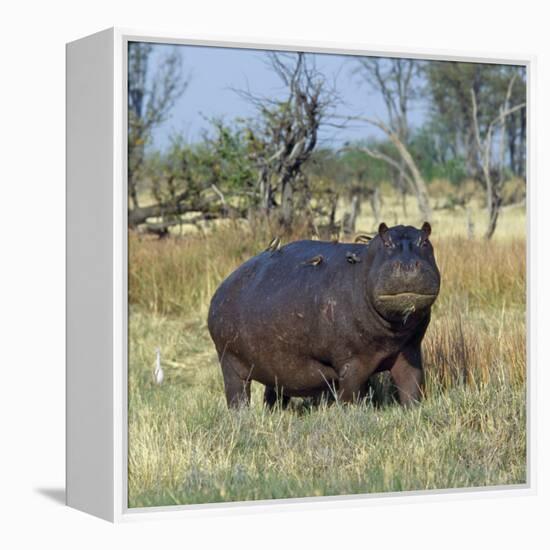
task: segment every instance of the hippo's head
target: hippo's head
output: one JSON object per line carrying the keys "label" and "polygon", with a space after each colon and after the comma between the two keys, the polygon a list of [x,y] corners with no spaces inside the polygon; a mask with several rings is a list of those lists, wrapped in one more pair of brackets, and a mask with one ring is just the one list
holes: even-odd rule
{"label": "hippo's head", "polygon": [[367,290],[368,296],[378,313],[389,322],[404,321],[412,314],[428,309],[434,302],[439,292],[440,284],[440,274],[436,264],[432,245],[429,240],[431,227],[426,221],[420,230],[410,226],[396,226],[388,228],[385,223],[380,224],[378,234],[369,244],[369,255],[372,260]]}

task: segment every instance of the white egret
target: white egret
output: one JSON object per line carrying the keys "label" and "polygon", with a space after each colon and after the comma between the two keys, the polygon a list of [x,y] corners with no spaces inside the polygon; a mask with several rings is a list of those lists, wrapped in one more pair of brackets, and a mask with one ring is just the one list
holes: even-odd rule
{"label": "white egret", "polygon": [[160,348],[156,348],[156,358],[155,367],[153,375],[154,380],[157,385],[163,384],[162,383],[164,379],[164,372],[161,365],[161,355]]}

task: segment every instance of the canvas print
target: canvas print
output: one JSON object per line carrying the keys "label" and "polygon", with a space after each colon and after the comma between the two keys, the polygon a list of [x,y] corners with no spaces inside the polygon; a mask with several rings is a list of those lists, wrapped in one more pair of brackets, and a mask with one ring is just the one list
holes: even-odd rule
{"label": "canvas print", "polygon": [[526,482],[526,244],[527,68],[501,64],[130,42],[127,51],[128,219],[128,507],[139,507],[521,485]]}

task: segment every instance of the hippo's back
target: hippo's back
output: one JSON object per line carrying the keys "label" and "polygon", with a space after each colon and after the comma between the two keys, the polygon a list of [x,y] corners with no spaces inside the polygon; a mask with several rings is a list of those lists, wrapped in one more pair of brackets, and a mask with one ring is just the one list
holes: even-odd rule
{"label": "hippo's back", "polygon": [[337,284],[340,295],[353,293],[353,285],[360,271],[364,271],[364,258],[367,248],[364,244],[350,244],[303,240],[291,243],[273,252],[265,251],[245,262],[223,281],[212,298],[208,321],[209,330],[218,349],[240,333],[261,335],[261,327],[288,329],[289,323],[297,322],[295,317],[316,311],[322,304],[323,299]]}

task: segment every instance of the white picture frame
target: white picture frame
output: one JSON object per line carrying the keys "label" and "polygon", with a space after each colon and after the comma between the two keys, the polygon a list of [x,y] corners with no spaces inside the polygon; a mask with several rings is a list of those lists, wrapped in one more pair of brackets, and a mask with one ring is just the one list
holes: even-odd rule
{"label": "white picture frame", "polygon": [[525,65],[527,70],[528,96],[528,154],[527,161],[528,195],[527,212],[529,224],[533,228],[532,207],[536,192],[533,168],[534,57],[423,50],[377,48],[359,44],[304,42],[285,43],[273,40],[235,41],[213,37],[181,36],[111,28],[67,44],[66,55],[66,83],[67,285],[66,485],[68,505],[112,522],[193,514],[256,512],[269,508],[375,505],[413,501],[419,498],[442,501],[447,499],[493,497],[498,495],[534,495],[536,488],[534,421],[535,400],[531,321],[534,317],[531,278],[531,240],[528,233],[528,326],[528,371],[527,375],[528,421],[527,484],[516,486],[359,495],[301,498],[284,500],[173,506],[128,509],[127,502],[127,310],[127,137],[126,132],[127,46],[130,41],[362,55],[370,55]]}

